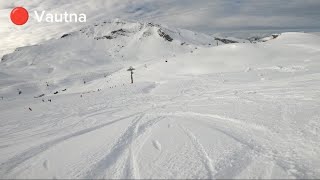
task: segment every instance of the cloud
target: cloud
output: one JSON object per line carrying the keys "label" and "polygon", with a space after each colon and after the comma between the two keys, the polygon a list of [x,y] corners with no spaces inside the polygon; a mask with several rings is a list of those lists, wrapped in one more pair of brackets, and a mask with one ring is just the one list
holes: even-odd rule
{"label": "cloud", "polygon": [[[270,0],[266,1],[248,0],[214,0],[216,1],[208,0],[169,0],[162,4],[155,0],[147,0],[148,7],[148,11],[142,12],[140,10],[139,16],[135,16],[135,18],[159,22],[174,26],[197,30],[202,30],[207,32],[219,30],[231,30],[260,29],[270,28],[279,29],[292,28],[290,29],[316,28],[320,29],[320,24],[318,20],[320,17],[320,1],[316,0],[307,0],[303,1],[299,0]],[[153,9],[155,11],[149,11]]]}
{"label": "cloud", "polygon": [[320,0],[269,0],[265,1],[259,0],[170,0],[163,1],[155,0],[97,0],[93,1],[77,0],[34,0],[24,1],[20,0],[14,1],[0,1],[0,9],[3,9],[15,6],[23,5],[33,9],[44,9],[50,11],[68,10],[69,11],[87,13],[89,20],[93,20],[101,18],[118,18],[149,21],[154,21],[160,23],[164,23],[173,26],[186,28],[194,30],[199,30],[207,32],[221,30],[234,30],[250,28],[263,29],[266,27],[278,29],[295,28],[301,29],[306,28],[320,28],[319,18],[320,20]]}
{"label": "cloud", "polygon": [[64,33],[76,30],[85,25],[81,24],[53,23],[54,24],[43,23],[37,23],[34,21],[31,12],[31,19],[25,26],[21,27],[14,26],[10,21],[9,15],[12,8],[18,6],[23,6],[31,11],[36,10],[61,13],[65,12],[78,13],[87,13],[88,24],[101,20],[117,18],[152,22],[208,33],[231,31],[276,29],[286,31],[289,29],[299,29],[307,31],[311,29],[315,29],[320,30],[320,0],[96,0],[92,1],[84,0],[13,0],[2,0],[0,4],[0,57],[2,52],[22,46],[36,44],[48,39],[60,37]]}

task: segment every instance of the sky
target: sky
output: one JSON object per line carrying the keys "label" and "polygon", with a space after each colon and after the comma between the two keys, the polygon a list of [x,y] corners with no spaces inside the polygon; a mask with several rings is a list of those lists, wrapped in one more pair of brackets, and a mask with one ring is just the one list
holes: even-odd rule
{"label": "sky", "polygon": [[[320,29],[320,0],[90,0],[91,7],[87,9],[83,9],[83,11],[94,11],[94,7],[97,6],[97,12],[101,13],[101,7],[107,10],[103,13],[109,18],[118,17],[122,19],[129,19],[150,21],[167,24],[167,25],[205,32],[228,31],[246,30],[285,29]],[[71,9],[83,4],[73,0],[66,1],[60,0],[40,0],[18,1],[9,1],[0,1],[0,9],[13,7],[16,5],[29,6],[33,8],[39,5],[40,7],[46,4],[45,7],[50,9],[50,6],[58,8],[60,3],[64,10],[66,3]]]}
{"label": "sky", "polygon": [[127,8],[133,12],[136,10],[137,19],[140,16],[144,18],[165,23],[169,25],[200,31],[208,32],[245,30],[286,29],[320,29],[320,0],[172,0],[162,1],[150,0]]}
{"label": "sky", "polygon": [[35,10],[40,11],[44,10],[53,13],[83,13],[87,14],[88,24],[94,23],[95,21],[118,18],[128,20],[152,22],[174,27],[182,28],[209,34],[213,34],[219,32],[260,31],[276,30],[281,32],[290,31],[304,31],[309,32],[313,31],[320,32],[320,0],[27,0],[2,0],[0,4],[0,55],[9,49],[11,50],[18,47],[36,44],[45,40],[56,38],[67,32],[76,30],[85,25],[81,24],[74,24],[54,23],[50,24],[42,23],[36,23],[32,13],[30,19],[27,24],[21,27],[14,26],[10,20],[9,15],[13,8],[19,6],[23,6],[31,12]]}

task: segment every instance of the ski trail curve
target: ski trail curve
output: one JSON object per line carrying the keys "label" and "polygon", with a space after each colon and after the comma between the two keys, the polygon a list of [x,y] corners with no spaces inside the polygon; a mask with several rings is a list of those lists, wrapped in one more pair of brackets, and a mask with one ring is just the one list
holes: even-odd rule
{"label": "ski trail curve", "polygon": [[[131,144],[133,140],[133,136],[137,125],[138,125],[139,121],[143,116],[145,114],[142,114],[134,119],[131,124],[122,135],[115,144],[112,148],[110,152],[101,160],[93,166],[90,171],[86,172],[85,179],[91,179],[104,178],[106,170],[107,170],[114,164],[115,164],[122,155],[127,150],[127,146]],[[127,174],[132,174],[129,172],[127,172]],[[129,163],[129,169],[131,165]]]}
{"label": "ski trail curve", "polygon": [[100,129],[131,117],[135,115],[141,113],[135,113],[112,121],[107,123],[90,128],[79,131],[50,141],[34,147],[22,153],[17,155],[3,163],[0,166],[5,168],[1,168],[0,173],[1,174],[8,174],[16,167],[30,159],[35,156],[62,142],[91,132]]}
{"label": "ski trail curve", "polygon": [[86,179],[90,179],[105,178],[106,173],[112,173],[114,177],[112,178],[140,178],[140,174],[136,159],[140,149],[141,144],[139,144],[139,139],[146,133],[148,129],[152,127],[162,119],[161,117],[155,118],[150,120],[145,123],[141,124],[141,120],[145,115],[144,113],[138,117],[134,119],[131,125],[127,129],[121,136],[112,148],[108,154],[94,165],[86,174],[84,178]]}
{"label": "ski trail curve", "polygon": [[189,138],[190,139],[198,154],[200,156],[205,167],[208,172],[208,179],[212,179],[214,176],[215,171],[213,166],[211,165],[213,164],[212,159],[211,159],[203,146],[194,134],[189,130],[180,124],[181,129],[182,129]]}

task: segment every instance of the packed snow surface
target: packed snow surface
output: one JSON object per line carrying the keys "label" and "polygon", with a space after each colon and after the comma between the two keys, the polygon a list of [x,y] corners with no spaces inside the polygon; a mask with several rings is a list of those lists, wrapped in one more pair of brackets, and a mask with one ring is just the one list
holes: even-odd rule
{"label": "packed snow surface", "polygon": [[[66,34],[60,39],[47,41],[38,45],[20,48],[2,58],[0,68],[0,178],[179,178],[320,178],[320,36],[302,33],[284,33],[275,39],[259,43],[240,43],[215,46],[214,37],[179,29],[173,29],[150,23],[138,23],[116,20],[97,23]],[[130,74],[127,70],[131,65],[134,69],[134,84],[130,84]]]}

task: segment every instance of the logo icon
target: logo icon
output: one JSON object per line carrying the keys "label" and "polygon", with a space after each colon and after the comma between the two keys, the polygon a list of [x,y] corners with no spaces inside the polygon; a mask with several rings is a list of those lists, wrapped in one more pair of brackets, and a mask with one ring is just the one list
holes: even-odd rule
{"label": "logo icon", "polygon": [[14,8],[11,12],[10,17],[12,22],[16,25],[23,25],[27,22],[29,18],[29,14],[27,10],[25,8],[21,7],[18,7]]}

